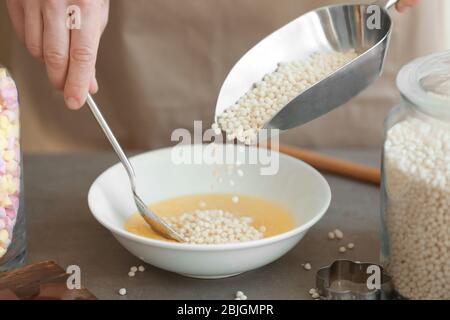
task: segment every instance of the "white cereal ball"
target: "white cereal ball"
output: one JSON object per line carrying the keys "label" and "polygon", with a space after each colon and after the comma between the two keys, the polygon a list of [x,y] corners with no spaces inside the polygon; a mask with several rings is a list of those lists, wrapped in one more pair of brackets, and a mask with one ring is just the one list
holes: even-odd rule
{"label": "white cereal ball", "polygon": [[344,235],[342,231],[339,229],[335,229],[334,232],[336,238],[339,239],[343,239]]}
{"label": "white cereal ball", "polygon": [[187,243],[198,244],[219,244],[240,242],[264,239],[265,227],[257,229],[253,225],[253,218],[245,216],[239,216],[232,213],[221,210],[197,210],[193,212],[187,212],[177,217],[172,217],[173,226],[183,237]]}
{"label": "white cereal ball", "polygon": [[139,269],[135,266],[133,266],[130,268],[130,272],[136,273],[138,270]]}
{"label": "white cereal ball", "polygon": [[138,271],[140,272],[144,272],[145,271],[145,267],[141,265],[141,266],[138,267]]}
{"label": "white cereal ball", "polygon": [[237,297],[241,297],[245,294],[241,291],[237,291],[235,295]]}
{"label": "white cereal ball", "polygon": [[127,292],[126,288],[121,288],[121,290],[120,288],[118,292],[119,294],[119,295],[123,296],[127,294]]}
{"label": "white cereal ball", "polygon": [[303,265],[304,269],[308,271],[312,269],[312,267],[310,263],[306,263]]}
{"label": "white cereal ball", "polygon": [[218,118],[218,123],[214,123],[212,127],[215,133],[219,134],[221,129],[225,131],[228,140],[237,140],[249,145],[256,143],[257,135],[258,131],[279,111],[290,101],[302,92],[310,87],[318,81],[323,79],[356,57],[357,53],[353,50],[344,53],[335,51],[327,52],[319,52],[312,55],[306,59],[284,63],[280,63],[275,71],[267,75],[233,105],[226,109]]}
{"label": "white cereal ball", "polygon": [[315,293],[317,293],[317,289],[316,288],[312,288],[309,290],[309,294],[312,295]]}
{"label": "white cereal ball", "polygon": [[339,248],[339,252],[341,253],[345,253],[346,251],[346,247],[342,246]]}
{"label": "white cereal ball", "polygon": [[330,240],[334,240],[335,239],[335,235],[334,232],[329,232],[328,235],[328,239]]}
{"label": "white cereal ball", "polygon": [[347,246],[348,249],[354,249],[355,246],[354,243],[348,243]]}
{"label": "white cereal ball", "polygon": [[129,277],[134,277],[135,276],[135,272],[130,271],[128,274]]}

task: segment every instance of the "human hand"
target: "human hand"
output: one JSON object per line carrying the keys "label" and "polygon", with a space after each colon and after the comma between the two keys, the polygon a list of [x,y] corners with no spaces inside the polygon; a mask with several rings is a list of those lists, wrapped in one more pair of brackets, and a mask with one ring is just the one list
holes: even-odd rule
{"label": "human hand", "polygon": [[[100,39],[108,20],[109,0],[7,0],[7,7],[15,30],[19,38],[25,45],[32,56],[44,62],[50,81],[54,87],[64,91],[64,98],[68,107],[72,109],[78,109],[84,105],[88,93],[94,93],[98,90],[98,86],[95,73],[95,66]],[[68,18],[67,9],[70,5],[78,6],[80,10],[80,28],[70,30],[66,24]]]}
{"label": "human hand", "polygon": [[396,9],[400,12],[404,12],[408,7],[412,7],[416,5],[419,1],[420,0],[399,0],[396,5]]}

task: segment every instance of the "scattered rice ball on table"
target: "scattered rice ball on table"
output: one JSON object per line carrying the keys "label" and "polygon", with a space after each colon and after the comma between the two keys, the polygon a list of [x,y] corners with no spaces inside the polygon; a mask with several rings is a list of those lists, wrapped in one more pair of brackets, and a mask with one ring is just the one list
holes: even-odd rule
{"label": "scattered rice ball on table", "polygon": [[315,299],[315,300],[320,298],[320,294],[318,292],[316,288],[311,288],[309,291],[310,296],[311,294],[311,298]]}
{"label": "scattered rice ball on table", "polygon": [[396,290],[405,297],[413,299],[450,299],[450,136],[450,128],[437,121],[426,121],[416,118],[408,118],[394,125],[388,132],[384,148],[385,186],[388,199],[384,218],[389,236],[389,263],[386,268],[393,279]]}
{"label": "scattered rice ball on table", "polygon": [[233,243],[257,240],[264,238],[264,233],[261,228],[259,230],[252,226],[253,219],[245,216],[238,216],[232,213],[221,210],[196,210],[195,212],[189,213],[185,213],[178,217],[174,217],[164,218],[166,222],[178,231],[187,243],[196,244],[220,244]]}
{"label": "scattered rice ball on table", "polygon": [[305,263],[304,265],[303,263],[303,268],[308,271],[312,269],[312,267],[310,263]]}
{"label": "scattered rice ball on table", "polygon": [[334,232],[335,238],[339,239],[339,240],[343,239],[344,235],[344,234],[340,229],[336,229],[332,232]]}
{"label": "scattered rice ball on table", "polygon": [[357,53],[353,50],[344,53],[335,51],[327,52],[318,52],[305,59],[284,63],[280,63],[277,69],[272,73],[267,75],[233,105],[226,109],[218,118],[218,123],[215,123],[211,126],[215,133],[219,134],[221,128],[227,135],[227,139],[232,140],[236,139],[240,142],[251,145],[256,142],[258,131],[279,111],[295,97],[352,60],[357,57]]}
{"label": "scattered rice ball on table", "polygon": [[247,296],[241,291],[237,291],[235,295],[235,300],[247,300]]}

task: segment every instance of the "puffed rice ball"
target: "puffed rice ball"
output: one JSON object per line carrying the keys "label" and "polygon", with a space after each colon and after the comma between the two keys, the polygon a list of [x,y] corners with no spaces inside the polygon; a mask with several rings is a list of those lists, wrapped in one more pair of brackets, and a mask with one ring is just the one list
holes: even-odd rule
{"label": "puffed rice ball", "polygon": [[233,105],[226,109],[218,118],[218,123],[213,123],[212,128],[216,134],[220,134],[221,130],[225,131],[228,140],[236,140],[242,143],[248,144],[252,144],[256,143],[258,131],[279,111],[295,97],[329,75],[355,58],[358,54],[353,50],[344,53],[335,51],[327,52],[318,52],[305,59],[279,64],[277,69],[272,73],[267,75]]}
{"label": "puffed rice ball", "polygon": [[262,239],[266,230],[266,226],[261,226],[258,230],[252,225],[253,219],[246,216],[238,216],[232,213],[221,210],[195,210],[197,211],[185,213],[178,217],[164,218],[167,223],[177,230],[187,243],[198,244],[223,244],[249,241]]}

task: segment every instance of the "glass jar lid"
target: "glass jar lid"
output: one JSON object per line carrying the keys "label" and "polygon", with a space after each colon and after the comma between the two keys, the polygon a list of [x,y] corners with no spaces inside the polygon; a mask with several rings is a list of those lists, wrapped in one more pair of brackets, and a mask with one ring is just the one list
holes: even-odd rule
{"label": "glass jar lid", "polygon": [[403,97],[423,112],[431,116],[450,120],[450,51],[439,53],[417,59],[402,68],[397,78],[397,85]]}

